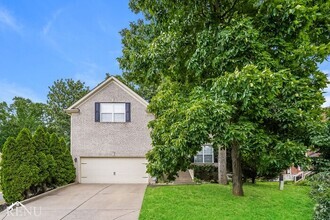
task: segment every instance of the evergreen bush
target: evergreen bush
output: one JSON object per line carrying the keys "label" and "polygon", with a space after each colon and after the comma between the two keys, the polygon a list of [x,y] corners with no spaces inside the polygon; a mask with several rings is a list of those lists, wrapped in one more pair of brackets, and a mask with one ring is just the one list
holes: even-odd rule
{"label": "evergreen bush", "polygon": [[49,170],[49,162],[47,156],[50,154],[48,144],[49,146],[49,141],[47,140],[47,136],[44,129],[42,127],[38,127],[33,137],[33,143],[36,151],[37,161],[37,165],[39,169],[39,173],[38,176],[39,178],[38,183],[38,187],[42,187],[44,192],[46,189],[46,181],[50,175]]}
{"label": "evergreen bush", "polygon": [[37,166],[37,158],[35,154],[35,149],[33,143],[31,134],[28,129],[22,129],[15,140],[14,138],[8,138],[4,146],[3,151],[1,166],[1,181],[3,192],[4,198],[8,203],[12,203],[30,197],[32,193],[31,190],[34,186],[38,184],[39,179],[38,175],[39,173],[39,169]]}
{"label": "evergreen bush", "polygon": [[15,163],[16,156],[15,153],[17,149],[17,145],[16,141],[13,137],[9,137],[6,141],[3,146],[2,152],[1,171],[1,185],[4,199],[8,202],[12,202],[20,200],[23,198],[23,193],[24,189],[22,191],[21,187],[25,187],[20,184],[19,183],[19,179],[18,173],[19,175],[18,167],[19,169],[19,164]]}
{"label": "evergreen bush", "polygon": [[75,179],[75,170],[72,159],[68,147],[67,147],[64,139],[62,138],[59,139],[57,135],[56,134],[52,134],[50,138],[50,143],[52,155],[54,157],[55,163],[56,172],[53,173],[52,178],[54,183],[58,186],[60,186],[74,181]]}
{"label": "evergreen bush", "polygon": [[16,139],[12,137],[8,138],[3,147],[0,175],[0,182],[2,187],[4,198],[8,204],[25,199],[41,192],[46,191],[48,187],[54,187],[73,182],[75,179],[75,170],[69,150],[63,138],[59,139],[56,134],[48,134],[42,127],[38,128],[33,137],[28,129],[22,129]]}
{"label": "evergreen bush", "polygon": [[72,157],[70,153],[69,149],[66,144],[64,138],[60,138],[59,142],[59,146],[58,144],[61,153],[59,156],[58,160],[61,164],[61,166],[58,166],[59,170],[58,171],[58,183],[61,185],[69,183],[74,182],[75,178],[75,166],[74,168]]}

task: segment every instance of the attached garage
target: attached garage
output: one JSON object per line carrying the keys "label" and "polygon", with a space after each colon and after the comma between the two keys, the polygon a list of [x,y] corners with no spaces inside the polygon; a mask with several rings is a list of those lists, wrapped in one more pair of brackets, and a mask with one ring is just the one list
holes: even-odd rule
{"label": "attached garage", "polygon": [[81,169],[80,176],[80,182],[83,183],[148,183],[148,175],[146,172],[146,164],[147,162],[145,158],[95,158],[90,157],[88,158],[81,158],[80,161],[81,164],[80,169]]}

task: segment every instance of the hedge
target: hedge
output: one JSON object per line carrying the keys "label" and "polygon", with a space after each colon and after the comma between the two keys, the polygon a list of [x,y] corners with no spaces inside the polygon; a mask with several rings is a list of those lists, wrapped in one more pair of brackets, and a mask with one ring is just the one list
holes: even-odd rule
{"label": "hedge", "polygon": [[69,150],[63,138],[59,139],[56,134],[49,134],[40,126],[32,137],[30,130],[26,129],[27,128],[21,130],[16,139],[12,137],[8,138],[3,147],[0,175],[0,180],[4,198],[7,203],[11,203],[22,200],[43,192],[48,189],[67,184],[75,180],[75,170]]}

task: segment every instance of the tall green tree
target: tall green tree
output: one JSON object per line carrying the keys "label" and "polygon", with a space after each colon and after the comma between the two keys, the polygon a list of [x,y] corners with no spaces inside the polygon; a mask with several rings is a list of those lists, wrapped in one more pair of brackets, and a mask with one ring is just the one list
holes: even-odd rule
{"label": "tall green tree", "polygon": [[[170,1],[130,0],[130,6],[133,11],[144,15],[144,19],[130,24],[130,28],[122,30],[123,56],[118,59],[125,78],[142,88],[157,88],[150,103],[150,111],[156,115],[156,119],[150,125],[152,129],[153,148],[148,155],[148,171],[154,175],[166,174],[173,178],[178,170],[187,168],[191,156],[199,150],[201,144],[208,142],[211,136],[215,146],[224,146],[231,149],[233,169],[233,194],[243,195],[241,178],[242,170],[242,157],[251,154],[249,148],[261,148],[260,164],[274,164],[279,169],[290,163],[297,162],[306,146],[310,144],[312,120],[319,121],[320,107],[324,100],[321,93],[326,86],[326,76],[318,69],[317,64],[325,60],[330,53],[329,38],[330,34],[329,23],[330,1],[295,0],[261,1],[253,0],[219,1],[215,0],[199,1]],[[181,112],[183,107],[192,111]],[[180,139],[172,137],[178,134]],[[275,152],[281,155],[279,159]]]}
{"label": "tall green tree", "polygon": [[8,137],[12,136],[11,134],[10,123],[9,124],[10,118],[10,113],[8,105],[6,102],[1,102],[0,105],[0,149],[6,141]]}
{"label": "tall green tree", "polygon": [[8,106],[9,105],[5,102],[0,103],[0,146],[2,146],[8,137],[13,136],[11,137],[16,137],[23,128],[27,128],[33,132],[40,126],[47,127],[48,121],[47,109],[47,105],[40,103],[33,103],[30,99],[26,99],[21,97],[15,97],[12,104]]}
{"label": "tall green tree", "polygon": [[48,97],[47,101],[49,112],[48,112],[51,119],[50,126],[59,136],[64,136],[67,142],[70,138],[70,117],[63,111],[65,110],[89,92],[89,87],[84,84],[86,83],[79,81],[81,80],[75,81],[72,79],[61,79],[54,82],[53,85],[49,87],[49,92],[47,96]]}

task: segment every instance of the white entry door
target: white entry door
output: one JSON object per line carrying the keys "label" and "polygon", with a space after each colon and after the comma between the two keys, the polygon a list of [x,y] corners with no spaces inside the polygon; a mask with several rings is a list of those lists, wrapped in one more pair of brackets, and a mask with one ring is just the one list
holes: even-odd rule
{"label": "white entry door", "polygon": [[82,183],[148,183],[148,175],[146,172],[146,162],[147,162],[145,158],[81,158],[80,181]]}

